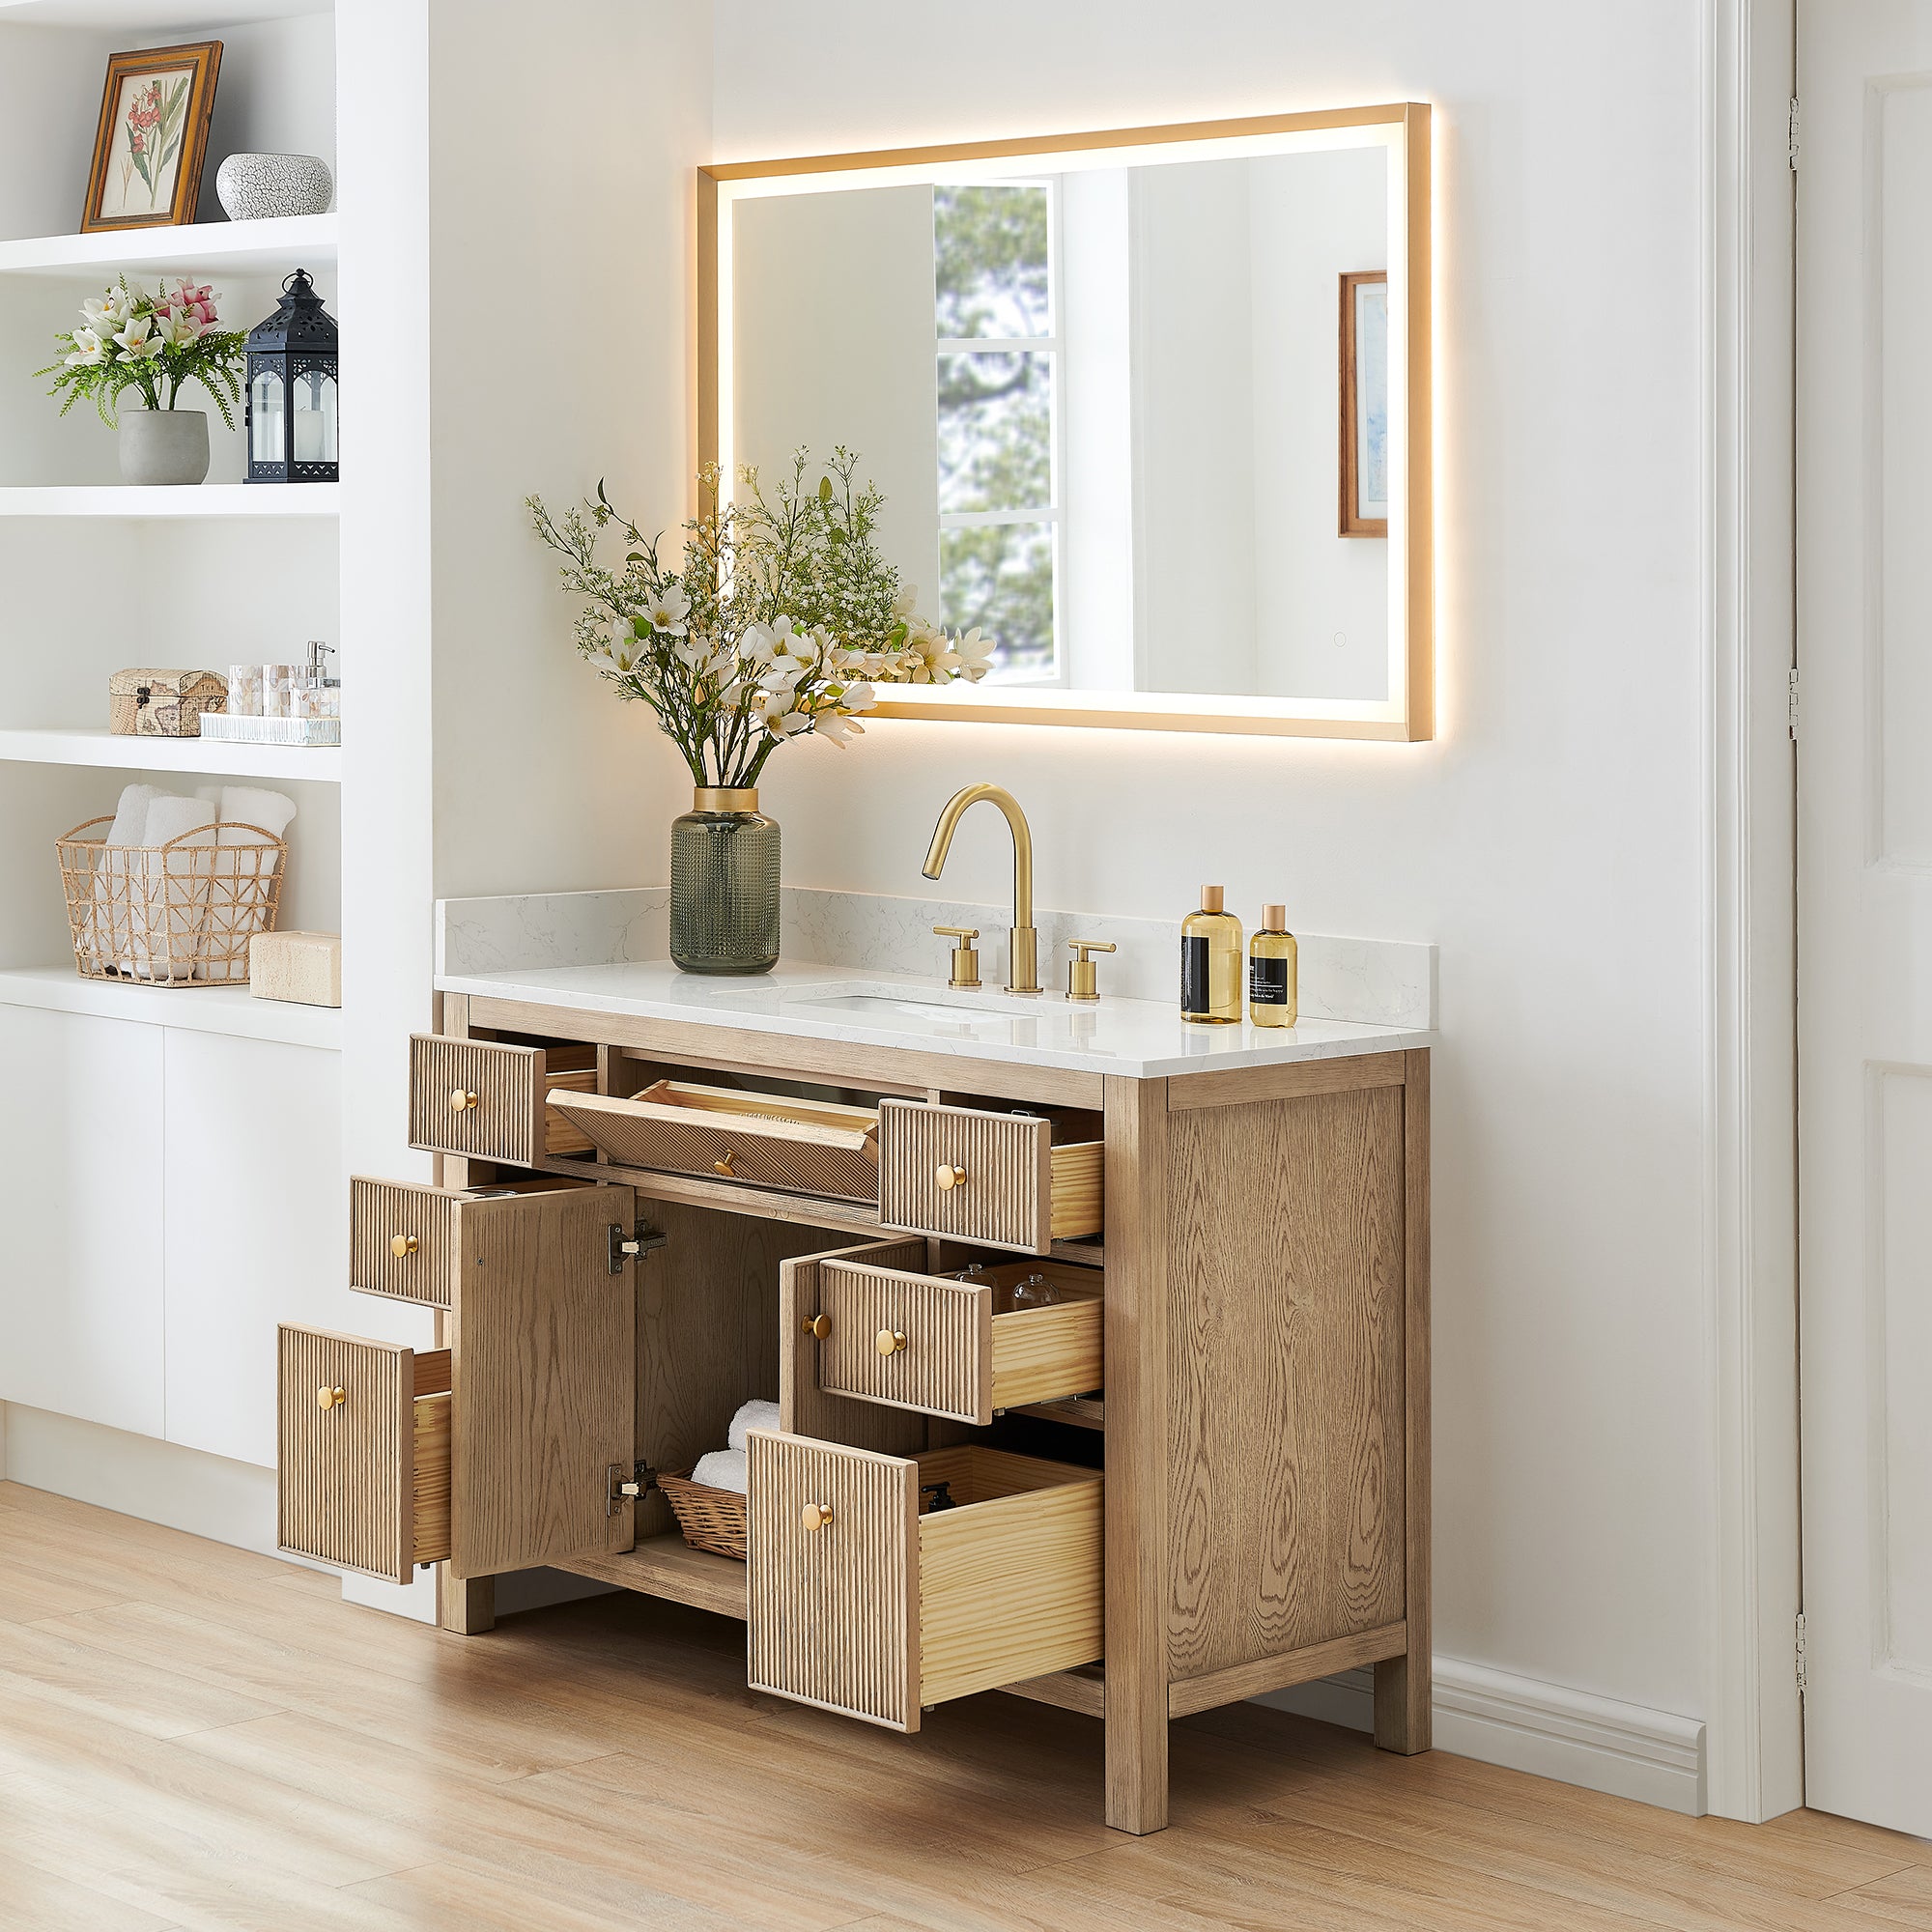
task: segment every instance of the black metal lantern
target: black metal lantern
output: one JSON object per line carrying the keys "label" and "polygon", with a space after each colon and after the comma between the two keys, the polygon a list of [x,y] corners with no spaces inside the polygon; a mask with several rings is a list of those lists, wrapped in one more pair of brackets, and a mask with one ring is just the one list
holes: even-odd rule
{"label": "black metal lantern", "polygon": [[333,482],[339,479],[338,414],[338,327],[327,313],[305,270],[297,270],[286,281],[277,312],[251,330],[247,338],[245,424],[248,448],[247,482]]}

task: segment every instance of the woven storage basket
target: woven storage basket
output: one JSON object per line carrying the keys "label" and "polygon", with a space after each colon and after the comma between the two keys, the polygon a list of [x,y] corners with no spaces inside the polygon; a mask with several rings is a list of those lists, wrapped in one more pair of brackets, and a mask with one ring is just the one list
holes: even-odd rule
{"label": "woven storage basket", "polygon": [[113,818],[88,820],[57,841],[71,932],[80,976],[175,987],[246,983],[249,941],[254,934],[274,929],[287,850],[285,842],[258,826],[226,823],[191,831],[160,846],[109,846],[104,839]]}
{"label": "woven storage basket", "polygon": [[661,1474],[657,1479],[672,1509],[685,1541],[692,1548],[743,1561],[747,1556],[747,1498],[743,1493],[692,1483],[689,1471]]}

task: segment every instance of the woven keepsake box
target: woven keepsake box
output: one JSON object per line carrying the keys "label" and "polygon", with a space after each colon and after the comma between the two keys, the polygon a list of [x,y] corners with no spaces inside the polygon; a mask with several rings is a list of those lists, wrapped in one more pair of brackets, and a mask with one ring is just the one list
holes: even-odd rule
{"label": "woven keepsake box", "polygon": [[222,712],[227,698],[227,679],[214,671],[167,668],[127,668],[109,676],[109,730],[113,734],[179,738],[200,737],[200,720],[206,712]]}

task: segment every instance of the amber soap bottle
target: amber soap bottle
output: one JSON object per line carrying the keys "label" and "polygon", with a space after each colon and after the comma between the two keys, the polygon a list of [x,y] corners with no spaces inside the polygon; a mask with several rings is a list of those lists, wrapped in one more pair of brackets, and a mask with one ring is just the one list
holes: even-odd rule
{"label": "amber soap bottle", "polygon": [[1270,904],[1263,908],[1262,924],[1250,940],[1248,996],[1250,1021],[1259,1026],[1294,1027],[1298,1011],[1297,942],[1286,926],[1286,905]]}
{"label": "amber soap bottle", "polygon": [[1200,908],[1182,922],[1180,947],[1180,1004],[1182,1020],[1202,1024],[1239,1023],[1243,1012],[1242,964],[1243,935],[1239,921],[1224,910],[1224,889],[1219,886],[1205,886]]}

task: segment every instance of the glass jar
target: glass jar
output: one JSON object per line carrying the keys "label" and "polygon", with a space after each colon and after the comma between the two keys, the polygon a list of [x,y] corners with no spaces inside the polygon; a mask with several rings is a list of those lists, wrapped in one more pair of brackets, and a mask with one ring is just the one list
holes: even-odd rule
{"label": "glass jar", "polygon": [[671,836],[671,895],[668,949],[674,963],[687,972],[720,975],[748,975],[770,971],[780,956],[780,826],[758,812],[756,789],[705,787],[695,790],[693,810],[673,821]]}

